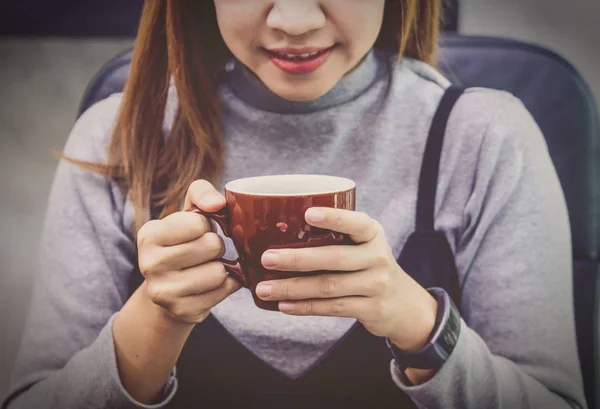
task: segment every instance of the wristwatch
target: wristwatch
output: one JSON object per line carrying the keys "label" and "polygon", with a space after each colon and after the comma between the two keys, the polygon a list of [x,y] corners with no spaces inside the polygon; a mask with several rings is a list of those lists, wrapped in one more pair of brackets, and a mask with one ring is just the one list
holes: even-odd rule
{"label": "wristwatch", "polygon": [[434,327],[428,340],[425,346],[418,351],[412,352],[402,350],[394,345],[391,340],[386,338],[386,342],[399,369],[403,372],[408,368],[425,369],[432,369],[437,370],[445,363],[456,345],[459,335],[461,318],[458,310],[445,290],[436,286],[427,290],[437,301],[438,305],[437,313]]}

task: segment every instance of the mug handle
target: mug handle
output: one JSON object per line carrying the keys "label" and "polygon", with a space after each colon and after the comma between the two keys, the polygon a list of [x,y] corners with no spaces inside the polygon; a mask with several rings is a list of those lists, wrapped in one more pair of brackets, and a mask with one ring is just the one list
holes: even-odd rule
{"label": "mug handle", "polygon": [[[238,256],[235,260],[228,260],[224,258],[220,258],[219,260],[224,266],[229,275],[245,287],[248,287],[245,270],[241,263],[242,260],[240,250],[235,245]],[[217,223],[222,230],[224,235],[229,238],[227,232],[229,231],[230,215],[228,207],[227,206],[216,212],[207,212],[195,207],[189,210],[194,213],[200,214]]]}

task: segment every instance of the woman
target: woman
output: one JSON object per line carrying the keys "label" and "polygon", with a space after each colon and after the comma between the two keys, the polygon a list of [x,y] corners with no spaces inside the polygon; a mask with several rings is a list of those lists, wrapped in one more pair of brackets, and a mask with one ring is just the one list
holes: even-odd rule
{"label": "woman", "polygon": [[[396,261],[414,225],[418,178],[430,124],[449,82],[433,68],[439,25],[440,1],[392,0],[218,0],[145,3],[130,79],[125,92],[102,101],[80,117],[64,150],[68,161],[60,164],[51,195],[44,236],[42,264],[10,394],[2,408],[249,407],[347,407],[351,406],[453,408],[585,408],[575,342],[571,293],[569,225],[561,190],[539,129],[519,101],[507,93],[482,89],[467,90],[451,113],[443,147],[435,210],[435,229],[443,231],[455,258],[460,286],[460,329],[447,354],[429,366],[418,353],[437,336],[442,297],[414,281]],[[309,224],[350,234],[356,245],[339,248],[266,252],[261,262],[268,268],[306,271],[337,270],[341,273],[262,283],[256,291],[264,300],[279,301],[280,313],[255,309],[249,292],[227,275],[218,260],[224,247],[203,216],[186,210],[216,211],[224,206],[221,183],[244,176],[282,173],[319,173],[349,177],[358,183],[358,212],[313,208],[305,214]],[[138,267],[145,278],[138,288],[128,282]]]}

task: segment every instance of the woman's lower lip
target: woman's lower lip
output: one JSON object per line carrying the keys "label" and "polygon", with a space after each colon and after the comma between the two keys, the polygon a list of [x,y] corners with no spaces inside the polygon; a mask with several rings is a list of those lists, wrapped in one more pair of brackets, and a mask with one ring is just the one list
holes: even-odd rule
{"label": "woman's lower lip", "polygon": [[332,53],[335,47],[333,47],[309,60],[296,61],[292,61],[278,57],[274,55],[269,56],[274,65],[283,71],[290,74],[297,75],[303,75],[312,73],[322,66],[328,59]]}

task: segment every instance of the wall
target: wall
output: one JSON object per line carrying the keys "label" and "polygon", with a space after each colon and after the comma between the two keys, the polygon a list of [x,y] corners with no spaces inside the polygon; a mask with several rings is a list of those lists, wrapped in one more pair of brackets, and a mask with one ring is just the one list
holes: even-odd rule
{"label": "wall", "polygon": [[461,0],[460,31],[465,34],[483,34],[512,37],[542,45],[560,54],[574,64],[590,85],[595,95],[596,100],[600,100],[600,0]]}

